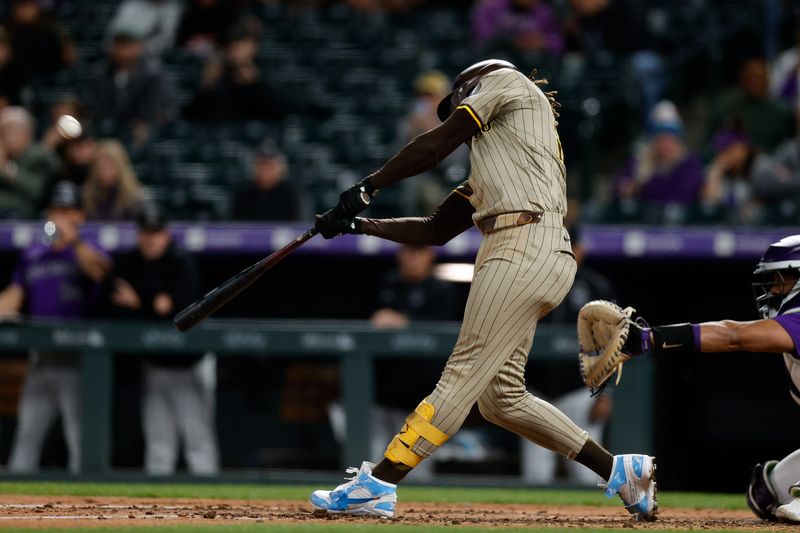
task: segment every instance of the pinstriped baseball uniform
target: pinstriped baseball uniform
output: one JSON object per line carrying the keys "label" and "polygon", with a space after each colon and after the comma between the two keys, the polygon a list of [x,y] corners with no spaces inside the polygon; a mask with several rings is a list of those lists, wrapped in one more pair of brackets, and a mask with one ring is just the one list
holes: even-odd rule
{"label": "pinstriped baseball uniform", "polygon": [[[482,130],[471,142],[471,174],[466,187],[458,188],[457,193],[467,196],[476,210],[474,221],[497,215],[525,211],[544,211],[540,223],[506,227],[485,235],[477,255],[473,280],[458,341],[437,386],[428,399],[435,409],[431,424],[451,436],[457,431],[476,401],[484,418],[572,459],[581,449],[589,436],[556,408],[530,394],[525,388],[524,371],[538,320],[561,302],[572,285],[576,266],[563,221],[566,210],[565,170],[554,115],[546,95],[522,73],[511,69],[501,69],[482,76],[478,85],[459,107],[467,110]],[[420,438],[411,450],[426,457],[436,449],[430,442]]]}

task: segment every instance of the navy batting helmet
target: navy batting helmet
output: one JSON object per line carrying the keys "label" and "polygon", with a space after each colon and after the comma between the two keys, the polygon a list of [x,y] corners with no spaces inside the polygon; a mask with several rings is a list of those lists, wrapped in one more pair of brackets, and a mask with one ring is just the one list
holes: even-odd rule
{"label": "navy batting helmet", "polygon": [[[800,304],[800,251],[800,235],[792,235],[770,245],[757,265],[754,272],[755,280],[752,284],[755,301],[760,314],[764,318],[774,317],[781,309]],[[794,286],[781,290],[775,288],[786,284],[791,279],[795,279]]]}
{"label": "navy batting helmet", "polygon": [[467,97],[477,84],[482,76],[490,72],[503,68],[508,68],[517,70],[516,66],[506,60],[489,59],[474,64],[468,67],[459,74],[452,83],[452,91],[441,100],[437,108],[437,115],[443,123],[463,99]]}

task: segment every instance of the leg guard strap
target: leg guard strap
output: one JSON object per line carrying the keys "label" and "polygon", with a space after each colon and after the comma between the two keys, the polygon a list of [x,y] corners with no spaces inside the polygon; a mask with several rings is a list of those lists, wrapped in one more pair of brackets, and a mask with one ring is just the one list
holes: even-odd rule
{"label": "leg guard strap", "polygon": [[391,442],[386,450],[385,457],[395,463],[401,463],[412,468],[418,465],[425,457],[411,451],[421,437],[438,448],[451,437],[431,424],[434,413],[434,407],[424,399],[407,418],[402,430]]}
{"label": "leg guard strap", "polygon": [[426,419],[416,411],[413,412],[407,417],[406,422],[407,426],[414,431],[421,437],[438,447],[444,444],[451,437],[434,426]]}
{"label": "leg guard strap", "polygon": [[411,451],[400,439],[399,435],[394,437],[387,448],[385,455],[386,458],[395,463],[402,463],[412,468],[418,465],[422,460],[424,458]]}

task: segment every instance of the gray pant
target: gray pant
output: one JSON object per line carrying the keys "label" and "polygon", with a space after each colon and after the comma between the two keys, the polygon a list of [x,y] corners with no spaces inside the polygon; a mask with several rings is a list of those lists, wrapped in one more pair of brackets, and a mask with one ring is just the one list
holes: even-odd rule
{"label": "gray pant", "polygon": [[152,365],[145,365],[144,377],[143,422],[145,442],[145,471],[152,475],[173,474],[177,465],[179,440],[181,440],[188,468],[191,473],[209,475],[217,473],[219,460],[214,425],[213,391],[205,385],[200,373],[202,362],[187,368],[165,368]]}
{"label": "gray pant", "polygon": [[80,469],[80,436],[81,432],[80,409],[80,369],[75,366],[58,366],[46,364],[32,363],[30,367],[20,398],[18,413],[18,424],[8,465],[9,471],[23,473],[36,471],[39,464],[42,447],[48,431],[59,413],[62,418],[62,423],[69,456],[68,463],[69,470],[74,473]]}

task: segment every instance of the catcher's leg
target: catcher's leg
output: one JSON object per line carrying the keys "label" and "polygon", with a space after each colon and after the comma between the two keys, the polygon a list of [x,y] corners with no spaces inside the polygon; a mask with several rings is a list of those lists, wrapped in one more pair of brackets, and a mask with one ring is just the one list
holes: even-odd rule
{"label": "catcher's leg", "polygon": [[418,408],[388,447],[385,460],[375,470],[375,476],[394,482],[400,481],[406,472],[432,453],[458,430],[477,399],[515,351],[527,353],[530,348],[537,319],[561,301],[571,285],[575,270],[575,261],[570,255],[555,251],[557,240],[563,238],[562,230],[529,225],[498,232],[485,237],[469,297],[459,338],[434,391]]}
{"label": "catcher's leg", "polygon": [[772,470],[771,475],[772,484],[777,494],[778,501],[781,505],[789,503],[793,498],[789,491],[800,481],[800,450],[796,450],[778,462]]}

